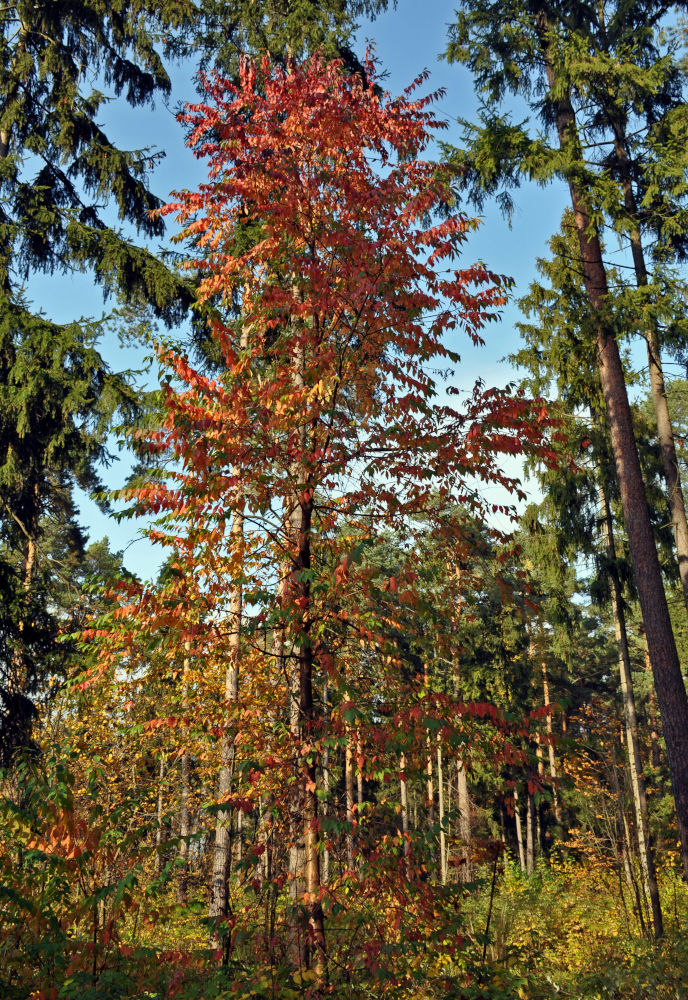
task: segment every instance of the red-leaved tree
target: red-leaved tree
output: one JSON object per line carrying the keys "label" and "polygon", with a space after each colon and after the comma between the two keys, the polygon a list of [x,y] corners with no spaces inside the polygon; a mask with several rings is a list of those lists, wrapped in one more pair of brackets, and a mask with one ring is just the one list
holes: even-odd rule
{"label": "red-leaved tree", "polygon": [[[500,468],[503,455],[546,451],[550,422],[539,401],[477,384],[459,409],[449,403],[459,332],[480,343],[482,328],[504,302],[504,282],[481,265],[461,268],[457,261],[473,222],[459,215],[438,215],[452,200],[440,168],[420,158],[439,124],[431,109],[434,96],[416,97],[417,80],[399,99],[380,94],[370,62],[364,79],[315,58],[300,66],[244,62],[238,83],[216,77],[206,82],[207,103],[190,106],[184,117],[195,153],[209,162],[209,181],[196,192],[184,192],[163,211],[176,214],[194,254],[188,266],[200,273],[200,297],[215,306],[214,339],[221,364],[212,378],[175,351],[159,350],[169,373],[164,424],[141,445],[172,460],[171,472],[132,492],[141,510],[162,515],[152,536],[173,548],[173,571],[165,588],[130,589],[105,642],[111,658],[134,660],[135,635],[175,635],[167,658],[226,669],[224,702],[206,721],[220,741],[220,784],[212,864],[210,916],[227,955],[236,918],[227,902],[231,823],[261,803],[261,879],[292,894],[284,950],[293,968],[310,969],[316,985],[326,982],[330,955],[325,914],[352,901],[340,894],[347,879],[358,878],[362,901],[363,860],[355,873],[353,839],[358,819],[348,783],[353,768],[399,777],[399,732],[403,732],[402,792],[414,759],[416,734],[418,769],[425,768],[430,736],[412,686],[424,683],[401,632],[417,597],[414,538],[445,533],[448,562],[465,550],[457,509],[474,520],[490,513],[481,496],[483,484],[518,487]],[[412,906],[413,860],[395,824],[380,818],[377,838],[365,851],[380,894],[388,875],[412,922],[419,919],[420,896]],[[372,967],[403,933],[382,907],[381,924],[359,952]],[[435,702],[436,726],[449,728],[464,724],[467,708],[445,699]],[[348,801],[342,817],[327,802],[340,751]],[[374,554],[394,535],[406,555],[393,573]],[[278,827],[289,850],[286,877],[272,861]],[[336,879],[330,862],[343,820],[347,851]],[[277,939],[273,928],[263,939],[272,965]],[[351,972],[357,959],[340,951],[337,963]]]}

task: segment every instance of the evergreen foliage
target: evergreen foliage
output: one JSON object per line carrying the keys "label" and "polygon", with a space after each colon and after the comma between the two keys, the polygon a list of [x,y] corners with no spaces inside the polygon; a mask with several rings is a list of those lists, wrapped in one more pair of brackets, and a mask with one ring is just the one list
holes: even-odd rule
{"label": "evergreen foliage", "polygon": [[[131,418],[136,397],[125,376],[113,374],[99,353],[98,337],[103,327],[86,320],[56,323],[30,302],[31,282],[37,275],[89,271],[105,292],[147,306],[167,324],[180,321],[193,299],[191,283],[182,279],[143,241],[163,236],[163,222],[151,213],[160,203],[147,186],[147,173],[160,153],[119,148],[98,123],[109,94],[136,108],[170,92],[170,81],[159,52],[190,19],[194,7],[182,0],[155,5],[137,0],[66,2],[8,3],[0,12],[0,382],[3,391],[0,418],[0,531],[8,581],[5,608],[9,632],[26,645],[36,614],[54,635],[57,625],[51,591],[57,579],[42,539],[49,519],[59,522],[65,543],[78,553],[83,547],[83,536],[75,521],[74,486],[90,492],[99,487],[98,466],[107,456],[104,443],[113,412]],[[3,670],[14,698],[32,692],[42,674],[49,675],[52,667],[40,663],[32,643],[32,670],[19,666],[19,653],[4,656]]]}

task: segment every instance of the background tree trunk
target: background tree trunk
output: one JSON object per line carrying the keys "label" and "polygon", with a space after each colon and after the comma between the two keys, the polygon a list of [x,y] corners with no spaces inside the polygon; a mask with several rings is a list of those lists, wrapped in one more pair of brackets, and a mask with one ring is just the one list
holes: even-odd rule
{"label": "background tree trunk", "polygon": [[[684,877],[688,880],[688,703],[670,620],[636,444],[623,369],[614,332],[608,330],[604,316],[605,301],[608,294],[606,275],[598,233],[587,211],[584,197],[573,179],[569,179],[569,188],[580,249],[583,274],[587,296],[597,317],[596,334],[600,374],[625,522],[665,736],[681,843]],[[545,7],[540,7],[538,17],[544,64],[561,150],[581,166],[584,162],[576,130],[575,114],[569,97],[556,77],[550,50],[550,28]]]}
{"label": "background tree trunk", "polygon": [[641,757],[627,633],[620,585],[616,568],[616,553],[611,510],[601,476],[597,480],[604,521],[607,554],[611,569],[612,608],[617,644],[630,779],[635,809],[637,838],[645,893],[650,903],[655,937],[660,938],[663,933],[663,922],[660,899],[650,835],[649,819],[644,774]]}

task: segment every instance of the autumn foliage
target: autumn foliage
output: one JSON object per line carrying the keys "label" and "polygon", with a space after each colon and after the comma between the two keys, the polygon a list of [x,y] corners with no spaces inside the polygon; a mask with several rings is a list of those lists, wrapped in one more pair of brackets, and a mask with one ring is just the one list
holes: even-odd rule
{"label": "autumn foliage", "polygon": [[[470,530],[490,513],[485,486],[517,487],[499,467],[504,454],[547,453],[551,422],[540,401],[477,384],[454,406],[460,335],[478,343],[505,300],[505,281],[481,265],[461,266],[460,257],[474,221],[451,212],[452,194],[438,165],[421,158],[440,124],[431,110],[434,96],[418,97],[419,78],[399,99],[380,92],[371,61],[363,78],[315,58],[302,65],[243,62],[238,83],[216,77],[206,81],[207,101],[182,115],[195,153],[208,161],[209,182],[163,209],[179,219],[202,302],[213,312],[214,371],[162,344],[157,352],[164,371],[164,418],[157,429],[138,436],[137,445],[158,467],[148,483],[125,493],[137,513],[156,516],[150,537],[168,549],[167,571],[158,586],[121,582],[105,611],[81,637],[91,665],[80,682],[82,692],[116,686],[121,720],[136,707],[137,732],[151,753],[186,761],[181,790],[188,811],[189,763],[220,796],[195,806],[213,843],[209,937],[216,957],[230,964],[249,957],[259,984],[268,976],[275,997],[364,975],[400,996],[421,973],[427,946],[449,960],[463,940],[457,910],[466,855],[442,845],[442,879],[428,878],[432,852],[446,817],[434,815],[429,784],[429,829],[409,833],[406,784],[439,768],[479,759],[499,765],[523,760],[529,724],[461,694],[460,652],[446,626],[460,615],[461,589],[471,586],[472,572],[439,585],[418,570],[421,554],[435,545],[449,570],[471,557]],[[181,866],[188,865],[190,832],[182,825]],[[439,962],[437,991],[447,988]]]}

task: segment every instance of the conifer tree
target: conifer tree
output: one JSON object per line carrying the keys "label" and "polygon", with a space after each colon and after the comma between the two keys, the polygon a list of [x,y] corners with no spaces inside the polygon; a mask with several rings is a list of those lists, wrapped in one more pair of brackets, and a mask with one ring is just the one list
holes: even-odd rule
{"label": "conifer tree", "polygon": [[[479,198],[487,191],[501,192],[505,205],[511,197],[503,190],[529,176],[543,184],[558,176],[569,188],[578,245],[577,261],[582,274],[596,345],[596,362],[602,388],[626,526],[667,745],[686,877],[688,871],[688,701],[678,658],[652,528],[619,349],[600,232],[606,214],[605,185],[596,183],[598,175],[587,161],[585,119],[591,94],[590,74],[601,80],[605,66],[599,60],[590,66],[591,39],[599,26],[596,8],[580,3],[549,3],[539,0],[525,9],[520,5],[467,0],[461,7],[451,33],[448,57],[470,67],[485,103],[481,125],[474,127],[467,152],[456,155],[455,166]],[[534,136],[525,124],[513,125],[508,114],[500,114],[502,99],[509,93],[524,97],[539,120],[540,129]],[[641,26],[645,18],[650,27],[662,18],[665,8],[620,4],[614,16]],[[608,73],[607,86],[623,83]],[[618,198],[619,186],[613,185],[612,199]]]}
{"label": "conifer tree", "polygon": [[35,687],[41,668],[34,656],[30,670],[25,663],[26,642],[32,630],[29,615],[52,621],[44,637],[56,628],[50,609],[50,571],[41,558],[41,536],[47,512],[63,511],[65,534],[77,534],[71,490],[77,484],[89,490],[97,485],[97,464],[104,456],[103,442],[111,412],[132,396],[123,377],[113,376],[97,350],[98,328],[88,321],[56,323],[27,297],[27,284],[42,274],[90,272],[104,290],[148,306],[167,324],[181,320],[192,300],[191,283],[181,279],[142,241],[163,235],[162,222],[150,214],[160,203],[147,186],[147,172],[159,154],[148,150],[121,150],[98,123],[107,97],[101,85],[134,108],[170,92],[170,81],[158,51],[164,34],[172,48],[176,29],[184,27],[194,8],[184,0],[153,4],[140,0],[95,0],[28,3],[22,0],[3,6],[0,16],[0,376],[3,391],[0,424],[0,479],[3,495],[0,523],[6,570],[5,613],[16,644],[3,661],[4,693],[15,701]]}
{"label": "conifer tree", "polygon": [[300,59],[317,51],[325,58],[339,57],[350,70],[363,71],[363,67],[351,46],[358,17],[372,17],[389,6],[390,0],[264,0],[260,4],[250,0],[202,0],[196,31],[191,41],[190,54],[197,55],[200,48],[202,68],[215,67],[226,73],[236,73],[240,56],[269,54],[273,61],[282,61],[289,57]]}
{"label": "conifer tree", "polygon": [[[660,938],[664,930],[650,834],[644,775],[640,751],[627,626],[626,584],[634,595],[632,575],[618,541],[612,506],[618,495],[599,379],[588,374],[594,366],[595,337],[588,321],[590,312],[580,275],[571,264],[576,238],[572,215],[565,212],[563,230],[552,239],[553,259],[537,263],[540,271],[552,285],[531,284],[530,294],[519,303],[532,322],[520,324],[526,345],[511,359],[528,370],[527,386],[556,389],[559,404],[566,413],[579,468],[569,472],[540,470],[539,477],[547,492],[546,505],[558,526],[561,550],[572,562],[583,555],[594,562],[596,571],[588,589],[597,604],[611,604],[617,650],[628,750],[629,775],[633,792],[641,867],[655,935]],[[652,504],[657,534],[666,523],[666,507],[660,492],[660,506]],[[623,300],[623,288],[615,297]],[[651,486],[652,476],[645,477]]]}

